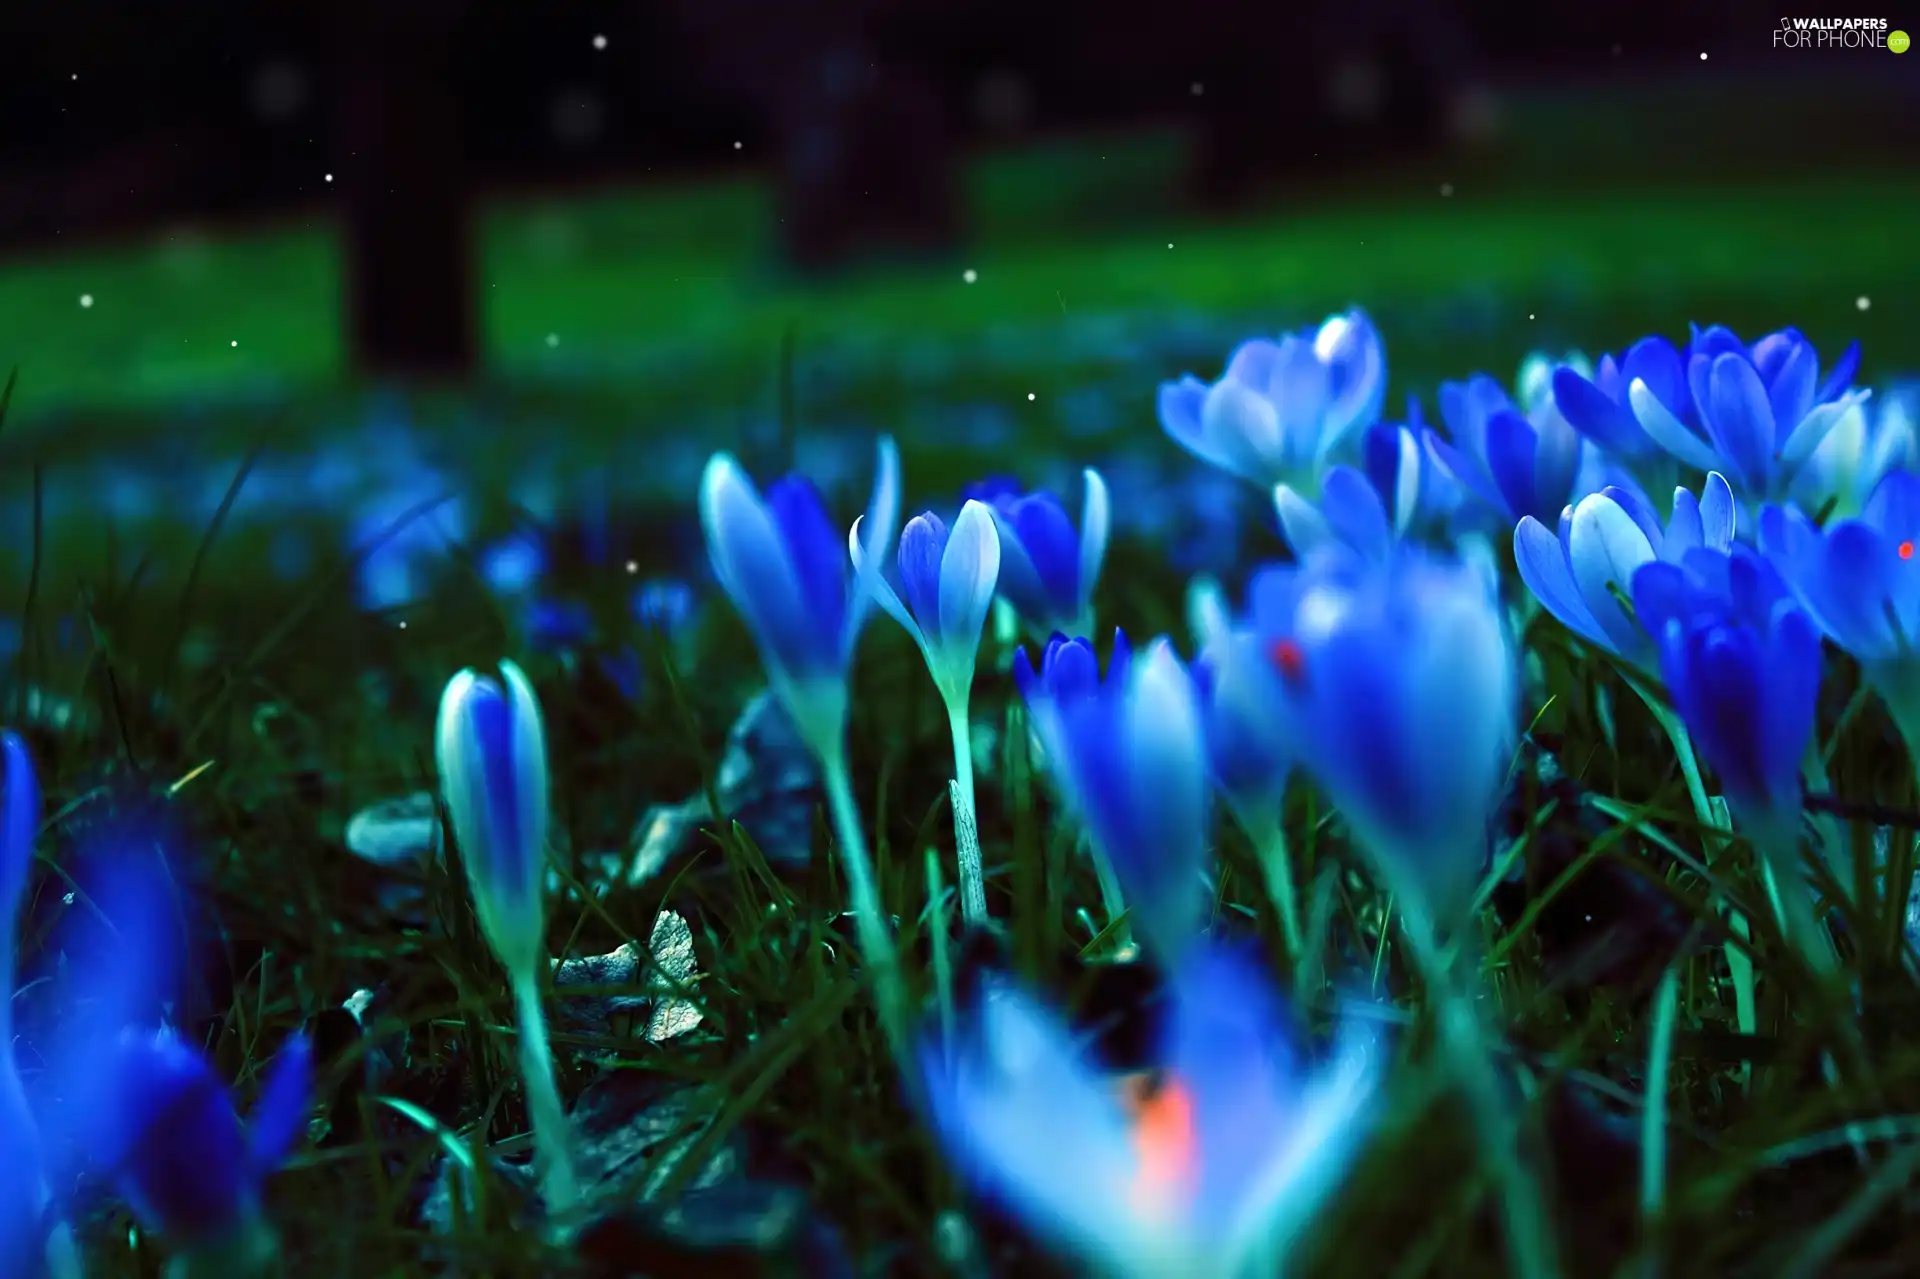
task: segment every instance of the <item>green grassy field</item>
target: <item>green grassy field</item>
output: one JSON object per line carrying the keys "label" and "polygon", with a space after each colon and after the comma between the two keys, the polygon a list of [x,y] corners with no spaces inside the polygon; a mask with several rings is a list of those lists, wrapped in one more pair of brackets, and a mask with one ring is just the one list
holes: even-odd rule
{"label": "green grassy field", "polygon": [[[1440,195],[1439,167],[1373,177],[1233,221],[1200,220],[1175,207],[1183,149],[1171,139],[1059,144],[977,162],[968,184],[974,242],[955,262],[875,269],[820,288],[796,285],[771,269],[769,192],[751,178],[485,205],[477,238],[487,372],[523,392],[555,387],[672,407],[757,394],[783,332],[798,331],[808,352],[858,351],[869,378],[885,383],[909,350],[942,344],[965,360],[970,345],[1012,333],[1030,359],[1000,357],[969,376],[1047,377],[1062,361],[1049,335],[1083,317],[1205,315],[1294,320],[1355,302],[1408,317],[1388,338],[1397,369],[1417,386],[1531,345],[1605,345],[1711,318],[1746,326],[1798,323],[1823,342],[1861,337],[1871,373],[1920,365],[1920,335],[1910,308],[1920,264],[1903,252],[1920,179],[1887,175],[1626,185],[1521,180],[1462,164],[1451,196]],[[339,240],[329,219],[320,211],[278,226],[210,240],[175,229],[132,243],[29,255],[0,265],[0,358],[21,366],[16,431],[56,425],[69,444],[179,405],[226,409],[328,394],[348,384],[342,337]],[[1433,308],[1464,299],[1485,314],[1468,326]]]}

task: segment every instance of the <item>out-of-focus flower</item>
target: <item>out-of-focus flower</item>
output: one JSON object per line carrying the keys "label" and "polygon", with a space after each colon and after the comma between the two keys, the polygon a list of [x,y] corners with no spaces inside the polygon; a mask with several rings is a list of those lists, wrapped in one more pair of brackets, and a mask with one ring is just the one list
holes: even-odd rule
{"label": "out-of-focus flower", "polygon": [[1378,333],[1364,313],[1357,309],[1329,317],[1317,330],[1288,334],[1276,341],[1255,338],[1235,348],[1220,379],[1210,385],[1189,374],[1160,386],[1158,408],[1162,426],[1169,436],[1201,461],[1270,489],[1283,483],[1311,497],[1318,496],[1318,481],[1325,464],[1340,455],[1378,417],[1386,383],[1385,355]]}
{"label": "out-of-focus flower", "polygon": [[1866,404],[1850,404],[1839,416],[1828,435],[1814,449],[1790,485],[1790,499],[1803,510],[1828,521],[1857,516],[1880,481],[1892,471],[1920,469],[1920,445],[1915,434],[1920,428],[1920,384],[1882,393]]}
{"label": "out-of-focus flower", "polygon": [[464,669],[450,680],[441,699],[436,737],[436,759],[443,797],[457,839],[482,929],[503,966],[516,979],[537,970],[545,955],[544,880],[549,795],[545,739],[538,699],[523,673],[510,661],[500,662],[498,679]]}
{"label": "out-of-focus flower", "polygon": [[1464,493],[1457,479],[1433,462],[1423,443],[1426,429],[1417,400],[1409,396],[1407,419],[1404,423],[1378,423],[1363,433],[1361,451],[1362,469],[1388,511],[1391,524],[1399,538],[1428,538],[1443,529],[1459,506]]}
{"label": "out-of-focus flower", "polygon": [[1466,382],[1442,383],[1439,394],[1440,411],[1449,438],[1428,429],[1424,438],[1433,459],[1491,510],[1503,524],[1510,526],[1530,514],[1545,521],[1554,518],[1565,505],[1581,496],[1599,463],[1589,446],[1560,413],[1550,396],[1542,396],[1536,384],[1533,407],[1524,413],[1494,378],[1478,373]]}
{"label": "out-of-focus flower", "polygon": [[1281,530],[1297,560],[1305,561],[1333,552],[1354,554],[1366,560],[1379,561],[1388,557],[1397,543],[1398,532],[1374,486],[1358,471],[1342,465],[1329,468],[1322,486],[1322,499],[1317,506],[1284,484],[1275,489],[1274,498]]}
{"label": "out-of-focus flower", "polygon": [[1822,660],[1819,629],[1793,600],[1774,566],[1751,548],[1736,544],[1729,553],[1697,548],[1676,563],[1652,562],[1637,570],[1631,587],[1636,613],[1658,645],[1660,673],[1679,716],[1704,761],[1714,770],[1736,822],[1777,838],[1784,833],[1796,848],[1801,804],[1800,766],[1814,729]]}
{"label": "out-of-focus flower", "polygon": [[543,536],[533,529],[518,529],[482,548],[475,556],[475,568],[484,583],[498,595],[511,598],[522,596],[536,589],[549,570],[551,558]]}
{"label": "out-of-focus flower", "polygon": [[1096,1272],[1139,1279],[1230,1279],[1275,1271],[1346,1177],[1364,1144],[1379,1078],[1377,1055],[1366,1029],[1350,1021],[1324,1064],[1308,1065],[1286,1024],[1287,1011],[1255,964],[1237,952],[1205,945],[1188,953],[1172,970],[1168,1032],[1149,1082],[1128,1085],[1088,1057],[1060,1018],[1016,988],[992,982],[957,1043],[929,1041],[920,1056],[932,1122],[957,1169],[976,1190],[1004,1204],[1039,1233]]}
{"label": "out-of-focus flower", "polygon": [[15,930],[41,810],[40,788],[32,760],[24,741],[10,730],[0,734],[0,1149],[7,1153],[0,1160],[0,1274],[34,1274],[46,1238],[43,1220],[48,1198],[38,1132],[17,1071],[13,1046],[12,1008],[15,984]]}
{"label": "out-of-focus flower", "polygon": [[591,608],[584,601],[557,597],[540,597],[528,601],[520,614],[528,645],[536,651],[550,653],[572,650],[588,643],[595,637],[595,622]]}
{"label": "out-of-focus flower", "polygon": [[1231,610],[1220,582],[1210,575],[1202,574],[1190,579],[1186,590],[1185,613],[1189,634],[1197,650],[1204,651],[1225,637],[1231,628]]}
{"label": "out-of-focus flower", "polygon": [[1592,644],[1641,665],[1652,665],[1655,645],[1645,628],[1621,606],[1620,597],[1630,598],[1634,573],[1644,564],[1658,560],[1675,563],[1696,547],[1726,552],[1734,541],[1736,513],[1731,492],[1722,475],[1709,473],[1698,499],[1685,488],[1675,490],[1673,514],[1663,529],[1650,504],[1638,492],[1613,486],[1588,496],[1562,511],[1557,536],[1530,515],[1522,519],[1513,536],[1518,572],[1541,604],[1568,628]]}
{"label": "out-of-focus flower", "polygon": [[693,590],[687,583],[673,579],[662,578],[645,581],[634,593],[631,604],[634,618],[644,627],[669,638],[679,635],[692,623],[698,607],[698,600]]}
{"label": "out-of-focus flower", "polygon": [[368,549],[356,568],[356,586],[361,607],[371,612],[400,607],[417,600],[426,590],[430,572],[447,557],[449,549],[468,535],[465,507],[445,477],[425,469],[405,473],[402,480],[363,503],[351,524],[352,546]]}
{"label": "out-of-focus flower", "polygon": [[243,1127],[227,1087],[204,1052],[182,1041],[173,1031],[129,1029],[110,1050],[110,1084],[103,1092],[101,1107],[82,1120],[90,1160],[104,1172],[144,1226],[179,1247],[200,1250],[247,1248],[250,1237],[269,1236],[262,1218],[262,1187],[304,1135],[313,1089],[313,1056],[304,1035],[289,1039],[271,1067],[249,1122]]}
{"label": "out-of-focus flower", "polygon": [[1282,674],[1266,644],[1250,630],[1235,629],[1216,637],[1193,666],[1213,780],[1230,808],[1252,829],[1277,818],[1300,744],[1294,736]]}
{"label": "out-of-focus flower", "polygon": [[1767,507],[1760,520],[1761,546],[1793,594],[1823,632],[1858,661],[1883,698],[1913,750],[1920,750],[1920,566],[1914,551],[1920,540],[1920,474],[1893,470],[1878,483],[1859,518],[1841,520],[1822,531],[1797,508]]}
{"label": "out-of-focus flower", "polygon": [[1116,632],[1114,653],[1103,682],[1090,644],[1056,635],[1048,644],[1037,673],[1023,649],[1015,655],[1014,674],[1060,792],[1111,866],[1143,931],[1162,956],[1176,955],[1198,930],[1203,903],[1200,893],[1208,846],[1208,792],[1205,745],[1192,679],[1167,640],[1155,640],[1140,658],[1133,660],[1124,634]]}
{"label": "out-of-focus flower", "polygon": [[[829,517],[819,492],[803,476],[788,476],[769,487],[764,498],[730,455],[721,452],[710,459],[702,479],[700,501],[702,523],[714,574],[755,636],[770,683],[813,750],[826,759],[844,752],[848,667],[871,600],[868,586],[850,571],[844,540]],[[894,537],[898,512],[898,457],[891,438],[880,439],[875,487],[864,522],[867,557],[874,562]]]}
{"label": "out-of-focus flower", "polygon": [[931,511],[909,520],[901,534],[896,560],[900,589],[896,592],[877,566],[865,557],[858,520],[848,532],[848,546],[856,572],[866,575],[875,601],[907,631],[921,651],[948,709],[966,706],[975,673],[975,664],[982,631],[993,601],[1000,570],[1000,543],[991,509],[977,500],[967,500],[951,529]]}
{"label": "out-of-focus flower", "polygon": [[1000,554],[999,594],[1037,636],[1084,633],[1091,629],[1093,596],[1107,550],[1110,528],[1109,498],[1105,482],[1096,470],[1083,470],[1084,496],[1078,533],[1058,498],[1045,491],[1022,495],[1010,481],[995,478],[969,487],[967,496],[991,507],[998,525]]}
{"label": "out-of-focus flower", "polygon": [[1249,586],[1250,624],[1284,683],[1302,749],[1299,762],[1332,798],[1385,883],[1411,908],[1429,910],[1435,927],[1460,919],[1485,864],[1489,824],[1502,790],[1517,730],[1518,667],[1497,594],[1497,580],[1484,562],[1447,560],[1405,546],[1386,563],[1361,566],[1341,559],[1264,569]]}

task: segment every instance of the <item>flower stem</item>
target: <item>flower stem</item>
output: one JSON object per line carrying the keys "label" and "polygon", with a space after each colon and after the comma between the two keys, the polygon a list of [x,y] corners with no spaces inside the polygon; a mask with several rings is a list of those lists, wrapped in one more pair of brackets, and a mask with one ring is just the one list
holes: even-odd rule
{"label": "flower stem", "polygon": [[1235,814],[1254,845],[1266,882],[1267,891],[1279,917],[1289,965],[1299,965],[1303,951],[1299,901],[1284,826],[1277,806],[1249,806],[1237,807]]}
{"label": "flower stem", "polygon": [[824,784],[840,856],[848,883],[856,933],[864,961],[872,970],[876,1003],[884,1032],[903,1069],[903,1077],[912,1077],[905,1068],[910,1063],[908,1021],[909,1009],[888,917],[884,911],[843,751],[822,758]]}
{"label": "flower stem", "polygon": [[987,918],[983,863],[978,834],[970,720],[965,696],[947,703],[954,758],[954,776],[951,788],[958,874],[963,916],[968,927],[982,925]]}
{"label": "flower stem", "polygon": [[1523,1163],[1516,1109],[1502,1087],[1489,1050],[1490,1041],[1471,996],[1456,983],[1452,970],[1441,955],[1429,925],[1414,912],[1402,912],[1402,926],[1424,975],[1441,1043],[1472,1113],[1484,1158],[1495,1179],[1495,1195],[1503,1216],[1511,1273],[1518,1279],[1552,1279],[1560,1273],[1555,1238],[1539,1184]]}
{"label": "flower stem", "polygon": [[[1690,735],[1678,716],[1634,680],[1628,683],[1639,694],[1672,743],[1697,819],[1707,828],[1720,827],[1725,817],[1706,793]],[[1757,1032],[1757,1005],[1752,958],[1746,950],[1729,941],[1723,948],[1734,990],[1737,1029],[1746,1036]],[[1751,937],[1751,927],[1746,918],[1722,900],[1719,907],[1728,920],[1730,931],[1744,941]],[[1751,1064],[1743,1062],[1738,1075],[1744,1090],[1750,1082]],[[1702,838],[1711,863],[1718,840]]]}
{"label": "flower stem", "polygon": [[519,1049],[519,1063],[527,1099],[535,1147],[540,1161],[541,1190],[549,1219],[559,1219],[572,1210],[579,1201],[579,1191],[570,1148],[570,1127],[559,1096],[538,981],[533,974],[516,975],[513,982]]}

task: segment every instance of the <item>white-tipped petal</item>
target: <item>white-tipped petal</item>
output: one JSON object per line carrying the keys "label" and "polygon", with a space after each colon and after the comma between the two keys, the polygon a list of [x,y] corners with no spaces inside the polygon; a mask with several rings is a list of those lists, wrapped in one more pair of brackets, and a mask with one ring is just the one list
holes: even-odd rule
{"label": "white-tipped petal", "polygon": [[1719,472],[1710,470],[1702,487],[1699,502],[1702,536],[1702,544],[1711,549],[1724,552],[1729,550],[1734,539],[1738,514],[1729,483]]}
{"label": "white-tipped petal", "polygon": [[1699,470],[1710,471],[1720,466],[1722,461],[1712,446],[1691,431],[1673,415],[1641,378],[1635,378],[1629,388],[1629,402],[1636,419],[1644,431],[1659,445],[1684,463]]}
{"label": "white-tipped petal", "polygon": [[[877,568],[898,534],[899,512],[900,466],[897,447],[891,437],[883,435],[878,441],[875,484],[865,519],[865,560]],[[870,583],[875,575],[856,578],[856,587],[847,622],[847,633],[843,639],[849,655],[857,640],[871,593],[859,584]]]}
{"label": "white-tipped petal", "polygon": [[545,877],[545,857],[550,805],[547,756],[543,719],[538,698],[529,680],[516,664],[503,658],[498,665],[509,707],[513,729],[511,766],[521,827],[516,834],[529,852],[524,866],[528,880],[520,886],[527,897],[536,902],[542,899]]}
{"label": "white-tipped petal", "polygon": [[1206,652],[1214,649],[1231,632],[1231,612],[1224,590],[1218,580],[1202,573],[1189,582],[1186,594],[1186,616],[1189,632],[1197,651]]}
{"label": "white-tipped petal", "polygon": [[1288,485],[1280,484],[1274,488],[1274,501],[1282,532],[1296,559],[1303,561],[1338,542],[1329,522],[1318,508]]}
{"label": "white-tipped petal", "polygon": [[806,622],[806,610],[789,553],[777,523],[753,483],[730,454],[722,452],[713,455],[703,473],[698,502],[704,534],[714,574],[769,658],[775,650],[768,639]]}
{"label": "white-tipped petal", "polygon": [[1657,557],[1644,531],[1618,503],[1601,493],[1584,498],[1574,509],[1568,546],[1571,572],[1584,603],[1620,653],[1631,653],[1644,644],[1641,629],[1625,612],[1608,586],[1630,595],[1633,577],[1638,568]]}
{"label": "white-tipped petal", "polygon": [[1398,463],[1396,468],[1393,507],[1393,520],[1395,533],[1402,538],[1407,535],[1419,513],[1419,504],[1424,458],[1419,439],[1413,431],[1403,428],[1396,432]]}
{"label": "white-tipped petal", "polygon": [[994,598],[1000,567],[1000,542],[991,509],[975,499],[964,504],[950,532],[940,565],[939,590],[939,644],[956,680],[963,673],[970,681],[982,632]]}
{"label": "white-tipped petal", "polygon": [[1101,475],[1091,467],[1083,470],[1084,497],[1081,516],[1079,570],[1080,612],[1091,625],[1093,596],[1102,569],[1110,535],[1110,509],[1108,489]]}
{"label": "white-tipped petal", "polygon": [[897,593],[883,576],[877,560],[870,558],[860,532],[867,519],[864,515],[856,518],[849,529],[848,540],[850,558],[861,586],[868,596],[905,629],[923,653],[928,652],[928,638]]}

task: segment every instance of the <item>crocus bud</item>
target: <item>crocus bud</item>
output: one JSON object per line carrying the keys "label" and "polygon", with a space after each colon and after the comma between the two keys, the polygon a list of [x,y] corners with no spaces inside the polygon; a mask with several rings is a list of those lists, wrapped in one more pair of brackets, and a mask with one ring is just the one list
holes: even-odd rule
{"label": "crocus bud", "polygon": [[866,556],[861,537],[864,520],[857,520],[849,531],[849,549],[856,571],[863,576],[877,603],[905,629],[919,647],[944,699],[963,708],[974,677],[979,641],[994,596],[1001,562],[999,539],[991,510],[979,500],[967,501],[951,529],[931,511],[913,518],[902,531],[897,555],[898,591]]}
{"label": "crocus bud", "polygon": [[544,951],[544,854],[548,815],[548,779],[543,726],[537,697],[522,671],[508,660],[499,663],[499,680],[464,669],[449,682],[440,704],[435,750],[443,798],[461,851],[482,930],[503,965],[515,976],[537,971]]}

